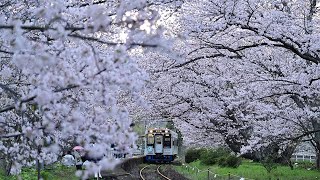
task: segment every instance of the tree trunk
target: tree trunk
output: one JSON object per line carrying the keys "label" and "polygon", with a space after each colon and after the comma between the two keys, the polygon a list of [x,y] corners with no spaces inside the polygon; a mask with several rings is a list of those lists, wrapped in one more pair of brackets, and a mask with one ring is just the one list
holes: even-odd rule
{"label": "tree trunk", "polygon": [[317,140],[315,144],[317,146],[315,147],[316,153],[316,169],[319,170],[320,168],[320,142],[318,141]]}
{"label": "tree trunk", "polygon": [[318,151],[316,154],[316,169],[318,169],[319,171],[320,167],[320,154]]}
{"label": "tree trunk", "polygon": [[38,158],[36,162],[37,166],[37,179],[40,180],[41,178],[40,170],[41,172],[40,162]]}
{"label": "tree trunk", "polygon": [[319,171],[320,167],[320,142],[319,141],[315,141],[313,145],[315,146],[316,154],[316,169],[318,169]]}
{"label": "tree trunk", "polygon": [[[313,143],[314,141],[313,145],[315,146],[316,156],[316,167],[319,171],[320,167],[320,133],[318,132],[316,132],[314,136]],[[316,130],[320,128],[320,123],[318,123],[318,121],[314,119],[312,119],[313,130],[314,129]]]}
{"label": "tree trunk", "polygon": [[6,166],[6,175],[9,176],[11,171],[11,169],[13,162],[10,160],[8,160]]}
{"label": "tree trunk", "polygon": [[292,164],[291,157],[294,152],[294,149],[295,151],[297,145],[296,142],[293,142],[289,145],[288,145],[284,151],[282,151],[279,157],[276,162],[282,164],[289,165],[289,168],[290,166],[291,170],[293,170],[293,166]]}
{"label": "tree trunk", "polygon": [[[37,179],[40,180],[41,178],[41,164],[39,159],[41,158],[38,157],[37,162],[36,160],[37,170]],[[39,157],[40,156],[41,148],[42,147],[38,146],[38,155]]]}

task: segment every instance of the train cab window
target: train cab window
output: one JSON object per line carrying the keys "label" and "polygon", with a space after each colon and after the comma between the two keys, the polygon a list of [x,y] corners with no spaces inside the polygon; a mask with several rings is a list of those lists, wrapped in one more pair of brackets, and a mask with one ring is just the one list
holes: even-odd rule
{"label": "train cab window", "polygon": [[164,139],[164,146],[169,147],[171,147],[171,137],[169,136],[165,136]]}
{"label": "train cab window", "polygon": [[156,136],[156,144],[161,144],[162,143],[161,140],[161,136]]}
{"label": "train cab window", "polygon": [[154,136],[152,135],[148,135],[147,142],[147,144],[153,145],[154,143]]}

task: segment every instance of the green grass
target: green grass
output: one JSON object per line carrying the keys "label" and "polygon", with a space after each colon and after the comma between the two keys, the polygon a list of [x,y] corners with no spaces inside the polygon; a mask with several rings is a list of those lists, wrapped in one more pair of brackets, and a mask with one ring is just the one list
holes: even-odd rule
{"label": "green grass", "polygon": [[[260,163],[256,163],[247,161],[245,161],[237,168],[226,168],[228,167],[223,168],[215,165],[213,166],[206,166],[201,164],[200,161],[196,161],[189,164],[188,165],[192,167],[196,167],[202,170],[209,170],[214,173],[218,174],[219,179],[228,179],[228,173],[232,174],[231,177],[231,179],[240,179],[239,177],[243,177],[247,180],[247,178],[251,179],[260,180],[270,180],[268,179],[277,180],[278,178],[281,180],[313,180],[320,179],[320,171],[303,169],[304,168],[295,168],[292,170],[286,166],[278,166],[276,169],[272,170],[269,175],[266,170]],[[188,168],[184,166],[175,166],[176,170],[193,180],[207,180],[208,176],[208,171],[200,171],[198,174],[196,169]],[[210,174],[211,177],[213,178],[214,175]],[[237,175],[238,177],[233,176],[232,175]]]}
{"label": "green grass", "polygon": [[[52,166],[48,166],[43,170],[41,170],[41,173],[43,180],[76,180],[80,179],[76,177],[75,174],[76,170],[75,167],[66,167],[62,165],[57,163],[58,164],[50,165]],[[3,180],[20,180],[18,179],[27,180],[37,180],[37,172],[35,168],[23,168],[21,172],[21,174],[14,176],[12,175],[8,176],[7,177],[3,171],[0,171],[0,179]]]}

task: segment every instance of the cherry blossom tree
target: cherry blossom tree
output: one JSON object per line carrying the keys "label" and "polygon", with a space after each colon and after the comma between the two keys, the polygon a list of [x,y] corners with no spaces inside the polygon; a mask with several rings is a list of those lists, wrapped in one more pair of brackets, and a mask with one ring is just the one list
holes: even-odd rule
{"label": "cherry blossom tree", "polygon": [[[101,156],[111,148],[110,144],[116,144],[119,151],[129,153],[135,146],[136,135],[131,130],[131,120],[125,104],[118,102],[124,95],[131,101],[139,105],[143,104],[140,94],[148,77],[145,72],[138,67],[131,51],[147,49],[166,49],[165,41],[162,37],[162,27],[155,25],[160,16],[156,7],[162,4],[173,7],[182,5],[177,1],[144,1],[117,0],[77,1],[72,0],[64,1],[31,0],[29,1],[7,0],[0,2],[0,53],[1,57],[0,70],[0,141],[1,157],[5,157],[8,164],[7,172],[18,173],[22,166],[34,164],[34,161],[49,163],[56,161],[61,152],[61,148],[70,145],[70,142],[81,145],[88,149],[91,143],[95,143],[94,155]],[[112,168],[118,162],[114,159],[104,158],[100,164],[103,168]]]}
{"label": "cherry blossom tree", "polygon": [[[218,132],[231,149],[240,153],[254,153],[256,158],[263,158],[267,152],[279,154],[279,158],[287,162],[297,143],[302,140],[310,140],[317,149],[319,167],[319,108],[318,102],[319,86],[319,45],[317,40],[319,36],[317,1],[299,1],[281,0],[277,1],[241,0],[234,1],[230,0],[212,1],[202,0],[204,1],[191,1],[183,5],[180,25],[188,36],[187,43],[180,49],[186,58],[184,61],[174,61],[170,64],[167,57],[157,67],[166,66],[154,72],[158,86],[155,92],[156,104],[163,113],[176,119],[185,131],[185,134],[200,131],[204,133],[193,133],[193,135],[203,135],[204,140]],[[197,130],[191,131],[182,124],[187,124]]]}

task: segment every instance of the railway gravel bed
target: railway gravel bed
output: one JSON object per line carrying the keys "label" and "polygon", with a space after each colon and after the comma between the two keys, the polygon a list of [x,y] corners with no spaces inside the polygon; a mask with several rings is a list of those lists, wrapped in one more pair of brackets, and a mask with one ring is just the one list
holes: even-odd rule
{"label": "railway gravel bed", "polygon": [[[104,177],[99,179],[103,180],[141,180],[140,175],[140,170],[144,167],[148,165],[148,164],[144,164],[143,161],[142,157],[135,157],[137,158],[128,159],[120,165],[116,167],[114,171],[112,172],[102,172],[102,175]],[[172,165],[166,164],[162,164],[160,168],[160,172],[164,175],[168,177],[172,180],[190,180],[182,175],[175,171]],[[157,174],[157,167],[161,164],[150,164],[149,163],[149,167],[144,170],[143,174],[146,180],[164,180],[164,178]],[[90,180],[92,179],[94,178],[90,178]]]}
{"label": "railway gravel bed", "polygon": [[140,179],[142,179],[143,176],[143,180],[164,180],[164,178],[160,175],[157,173],[157,169],[158,165],[150,164],[152,165],[147,165],[143,168],[143,172],[141,168],[140,174],[141,173]]}
{"label": "railway gravel bed", "polygon": [[[128,161],[124,162],[121,166],[123,170],[131,175],[130,177],[126,177],[129,179],[127,180],[131,179],[140,180],[140,170],[148,164],[146,164],[143,163],[143,159],[142,157],[138,157],[138,158],[129,159]],[[173,180],[191,180],[176,172],[172,167],[172,165],[164,164],[162,164],[160,170],[160,172],[166,176],[167,176]],[[149,165],[154,167],[153,174],[149,175],[146,176],[149,176],[145,178],[148,180],[158,180],[156,179],[154,178],[158,177],[157,173],[156,175],[156,171],[157,167],[161,164],[151,164]],[[158,179],[164,179],[159,176]]]}
{"label": "railway gravel bed", "polygon": [[172,165],[164,165],[166,166],[161,166],[160,170],[162,174],[163,174],[168,177],[169,177],[173,180],[190,180],[174,170],[172,167]]}

